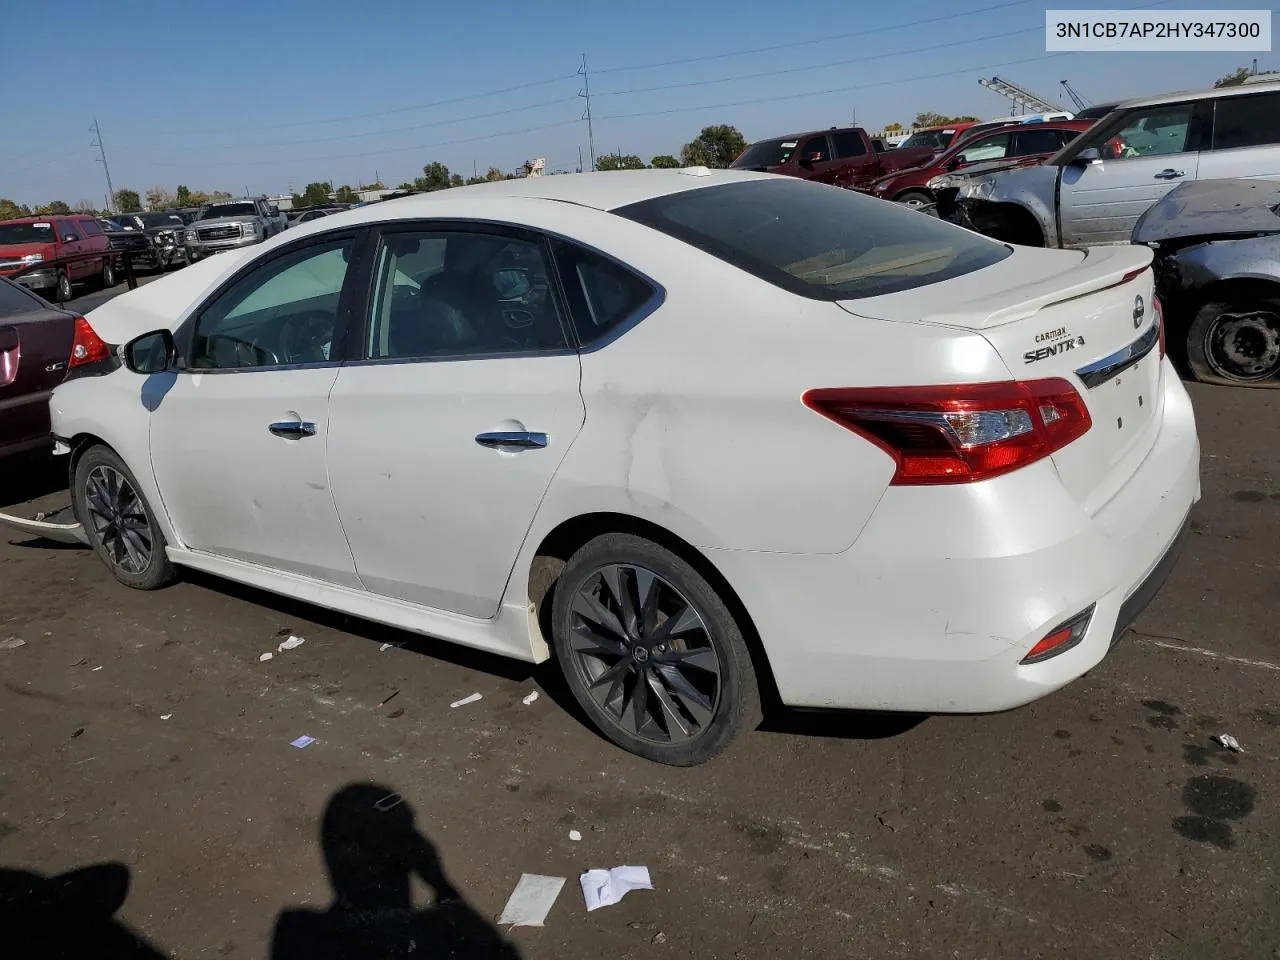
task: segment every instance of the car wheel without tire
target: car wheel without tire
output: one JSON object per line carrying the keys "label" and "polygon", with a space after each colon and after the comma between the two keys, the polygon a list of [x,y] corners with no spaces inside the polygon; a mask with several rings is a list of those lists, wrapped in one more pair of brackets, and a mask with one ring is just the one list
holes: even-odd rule
{"label": "car wheel without tire", "polygon": [[71,300],[73,296],[73,288],[69,277],[65,271],[59,270],[57,276],[57,282],[54,293],[56,302],[62,303]]}
{"label": "car wheel without tire", "polygon": [[1195,378],[1203,382],[1256,385],[1280,376],[1280,299],[1260,299],[1206,303],[1192,320],[1187,333],[1187,364]]}
{"label": "car wheel without tire", "polygon": [[93,548],[120,582],[136,589],[151,590],[165,585],[175,580],[175,569],[167,557],[165,540],[134,476],[118,455],[105,446],[95,446],[83,454],[76,465],[73,481],[73,502],[76,514]]}
{"label": "car wheel without tire", "polygon": [[737,734],[760,723],[760,695],[748,648],[735,617],[710,583],[685,560],[655,543],[631,534],[599,535],[571,556],[557,583],[553,611],[553,642],[560,666],[573,695],[598,729],[612,742],[636,754],[661,763],[691,767],[723,751]]}
{"label": "car wheel without tire", "polygon": [[917,190],[908,190],[895,198],[895,202],[897,202],[910,207],[917,208],[923,207],[934,202],[934,198],[928,192]]}

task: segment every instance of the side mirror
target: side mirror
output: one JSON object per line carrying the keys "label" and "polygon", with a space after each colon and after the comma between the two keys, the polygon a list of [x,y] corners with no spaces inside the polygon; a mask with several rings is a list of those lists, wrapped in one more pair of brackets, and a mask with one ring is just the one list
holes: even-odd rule
{"label": "side mirror", "polygon": [[946,165],[946,170],[951,171],[957,169],[961,164],[965,162],[965,158],[963,154],[961,154],[950,159]]}
{"label": "side mirror", "polygon": [[61,239],[63,243],[64,242],[76,242],[79,238],[73,235],[63,235]]}
{"label": "side mirror", "polygon": [[1087,148],[1080,151],[1071,161],[1072,165],[1086,166],[1098,164],[1102,162],[1101,154],[1097,148]]}
{"label": "side mirror", "polygon": [[163,372],[176,366],[177,358],[176,346],[172,333],[168,330],[156,330],[137,337],[119,348],[120,355],[126,366],[132,372],[146,375]]}

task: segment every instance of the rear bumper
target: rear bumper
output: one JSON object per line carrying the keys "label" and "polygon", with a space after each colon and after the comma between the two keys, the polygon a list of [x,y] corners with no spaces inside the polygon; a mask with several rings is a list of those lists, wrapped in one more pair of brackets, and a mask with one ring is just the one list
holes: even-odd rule
{"label": "rear bumper", "polygon": [[[978,485],[889,489],[852,548],[843,554],[820,556],[715,551],[712,559],[738,591],[759,633],[783,701],[794,706],[932,712],[991,712],[1016,707],[1053,692],[1094,667],[1155,595],[1176,561],[1191,507],[1199,498],[1199,446],[1189,397],[1166,360],[1163,419],[1155,443],[1133,476],[1107,504],[1090,517],[1066,492],[1049,460]],[[1057,656],[1029,666],[1019,662],[1039,639],[1094,604],[1094,613],[1082,642]]]}

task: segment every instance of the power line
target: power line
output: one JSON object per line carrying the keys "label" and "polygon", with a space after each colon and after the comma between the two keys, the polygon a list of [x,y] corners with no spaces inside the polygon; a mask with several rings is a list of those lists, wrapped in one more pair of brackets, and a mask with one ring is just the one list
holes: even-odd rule
{"label": "power line", "polygon": [[1033,0],[1010,0],[1002,3],[938,16],[842,34],[838,34],[774,45],[671,60],[597,70],[597,74],[628,72],[702,62],[775,51],[867,36],[957,19],[998,10],[1027,5]]}
{"label": "power line", "polygon": [[883,59],[891,59],[911,54],[932,52],[936,50],[993,40],[998,40],[1024,34],[1043,32],[1043,25],[1028,28],[911,49],[871,55],[797,67],[793,67],[713,79],[708,79],[617,91],[598,92],[595,97],[611,97],[647,93],[755,79],[790,74],[807,72]]}

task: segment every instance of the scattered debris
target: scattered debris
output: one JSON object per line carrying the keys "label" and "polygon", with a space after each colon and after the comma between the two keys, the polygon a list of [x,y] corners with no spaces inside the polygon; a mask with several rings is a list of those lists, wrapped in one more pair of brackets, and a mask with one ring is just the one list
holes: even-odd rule
{"label": "scattered debris", "polygon": [[262,654],[259,658],[259,662],[264,662],[268,661],[272,659],[274,655],[272,652],[269,651]]}
{"label": "scattered debris", "polygon": [[102,670],[103,666],[100,665],[92,668],[91,672],[97,672]]}
{"label": "scattered debris", "polygon": [[580,881],[587,910],[591,911],[617,903],[630,891],[641,889],[653,889],[648,867],[642,866],[620,866],[608,870],[600,869],[591,869],[581,875]]}
{"label": "scattered debris", "polygon": [[316,739],[312,737],[303,735],[293,741],[292,740],[290,745],[299,749],[304,749],[314,743]]}
{"label": "scattered debris", "polygon": [[392,644],[388,643],[384,643],[379,647],[379,652],[384,652],[391,648]]}
{"label": "scattered debris", "polygon": [[454,702],[450,704],[450,708],[456,708],[476,702],[482,699],[482,694],[476,692],[460,700]]}
{"label": "scattered debris", "polygon": [[0,649],[5,650],[10,650],[19,648],[25,645],[26,641],[20,638],[15,637],[0,641]]}
{"label": "scattered debris", "polygon": [[382,798],[374,803],[374,809],[380,812],[387,812],[404,803],[403,798],[399,793],[392,793]]}
{"label": "scattered debris", "polygon": [[391,719],[395,719],[400,717],[404,715],[404,711],[403,708],[398,708],[387,714],[387,718]]}
{"label": "scattered debris", "polygon": [[660,945],[666,942],[666,935],[660,931],[652,938],[651,943]]}
{"label": "scattered debris", "polygon": [[85,727],[78,727],[71,735],[72,739],[78,738],[85,733]]}
{"label": "scattered debris", "polygon": [[569,831],[569,840],[576,842],[581,841],[582,835],[578,830],[574,829]]}
{"label": "scattered debris", "polygon": [[504,925],[542,927],[549,912],[565,883],[565,878],[530,874],[522,874],[507,902],[498,923]]}
{"label": "scattered debris", "polygon": [[1228,734],[1220,734],[1211,738],[1222,747],[1234,753],[1241,753],[1245,752],[1239,742],[1232,736]]}
{"label": "scattered debris", "polygon": [[649,921],[632,921],[627,924],[628,928],[638,930],[656,930],[656,923]]}
{"label": "scattered debris", "polygon": [[287,650],[291,650],[301,646],[306,642],[304,638],[293,635],[289,635],[286,639],[281,642],[277,647],[277,652],[283,652]]}
{"label": "scattered debris", "polygon": [[537,691],[533,691],[521,700],[525,706],[532,705],[539,697],[539,693]]}
{"label": "scattered debris", "polygon": [[88,662],[88,657],[82,657],[69,665],[75,667],[86,665]]}
{"label": "scattered debris", "polygon": [[380,709],[400,694],[400,690],[396,689],[377,705],[376,709]]}
{"label": "scattered debris", "polygon": [[160,720],[165,721],[170,720],[174,714],[165,714],[160,716]]}

